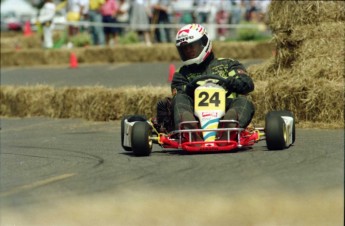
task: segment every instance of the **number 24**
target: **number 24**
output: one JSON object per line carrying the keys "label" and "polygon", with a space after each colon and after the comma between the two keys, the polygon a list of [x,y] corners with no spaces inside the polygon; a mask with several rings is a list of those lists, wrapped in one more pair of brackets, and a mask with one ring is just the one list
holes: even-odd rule
{"label": "number 24", "polygon": [[202,98],[198,105],[198,106],[202,107],[201,106],[205,107],[209,106],[210,103],[214,104],[217,108],[219,106],[220,102],[219,96],[219,92],[215,92],[210,98],[209,93],[205,92],[201,92],[199,95],[199,98]]}

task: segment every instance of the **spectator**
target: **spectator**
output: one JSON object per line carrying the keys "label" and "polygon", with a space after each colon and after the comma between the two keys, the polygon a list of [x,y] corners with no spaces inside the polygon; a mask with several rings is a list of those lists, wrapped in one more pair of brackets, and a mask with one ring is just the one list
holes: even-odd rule
{"label": "spectator", "polygon": [[[170,5],[171,1],[169,0],[157,0],[155,1],[157,2],[152,5],[153,11],[152,23],[161,25],[170,24]],[[170,30],[171,29],[162,27],[159,27],[155,29],[155,36],[156,40],[160,43],[165,42],[171,42]]]}
{"label": "spectator", "polygon": [[144,34],[144,39],[147,46],[151,46],[152,45],[150,35],[150,24],[149,20],[152,16],[152,14],[150,10],[150,7],[149,0],[133,0],[132,3],[132,8],[130,16],[130,24],[132,29],[140,34]]}
{"label": "spectator", "polygon": [[211,9],[211,2],[206,0],[195,0],[194,3],[194,5],[196,8],[194,13],[197,15],[195,15],[196,19],[196,23],[203,24],[208,23]]}
{"label": "spectator", "polygon": [[38,21],[43,27],[43,47],[48,48],[52,48],[53,46],[53,31],[54,27],[53,20],[55,13],[55,9],[56,7],[52,0],[45,0],[44,4],[40,11],[39,12]]}
{"label": "spectator", "polygon": [[210,12],[209,10],[209,15],[207,19],[207,23],[205,26],[208,31],[208,36],[211,40],[215,40],[217,37],[217,27],[213,25],[216,24],[216,16],[219,6],[219,2],[215,1],[210,1],[209,0],[208,5]]}
{"label": "spectator", "polygon": [[234,0],[232,0],[232,5],[230,15],[231,13],[231,15],[229,19],[231,24],[239,24],[241,22],[243,15],[242,9],[243,5],[242,3],[237,2]]}
{"label": "spectator", "polygon": [[[80,21],[82,22],[84,22],[88,21],[89,13],[89,4],[90,4],[89,0],[80,0],[81,8],[81,16]],[[88,30],[88,26],[86,25],[82,25],[84,26],[81,26],[82,31]]]}
{"label": "spectator", "polygon": [[247,10],[245,15],[246,21],[257,21],[257,11],[258,11],[255,0],[250,0],[249,5],[248,7],[247,5]]}
{"label": "spectator", "polygon": [[[77,22],[80,20],[81,14],[81,9],[82,11],[81,4],[81,0],[68,0],[67,3],[67,21],[70,22]],[[78,25],[74,25],[72,23],[69,27],[68,31],[69,37],[75,36],[79,32],[79,28]]]}
{"label": "spectator", "polygon": [[[101,8],[102,18],[102,22],[108,24],[113,24],[113,26],[116,22],[116,13],[118,9],[118,5],[116,1],[114,0],[106,0],[104,4],[103,4]],[[104,28],[104,32],[107,45],[111,45],[111,39],[114,38],[114,41],[116,44],[117,40],[117,36],[118,30],[116,27],[112,26],[106,26],[105,24]]]}
{"label": "spectator", "polygon": [[258,21],[262,23],[267,23],[267,12],[270,2],[270,0],[263,0],[257,3],[258,11]]}
{"label": "spectator", "polygon": [[[116,18],[117,22],[123,25],[128,24],[129,22],[129,18],[130,2],[129,4],[128,0],[120,0],[119,5],[118,11],[117,12],[117,16]],[[124,27],[119,27],[119,34],[122,35],[123,35],[124,29]]]}
{"label": "spectator", "polygon": [[[228,13],[223,9],[222,9],[217,12],[216,19],[217,24],[221,25],[225,25],[228,21]],[[223,41],[225,40],[225,36],[226,36],[227,29],[223,27],[219,27],[218,30],[218,35],[220,40]]]}
{"label": "spectator", "polygon": [[102,19],[101,8],[105,1],[106,0],[90,0],[89,5],[89,21],[95,23],[100,23],[96,25],[91,25],[90,29],[92,37],[93,43],[95,45],[103,45],[105,44],[105,40],[103,28],[103,27],[99,24],[102,23]]}

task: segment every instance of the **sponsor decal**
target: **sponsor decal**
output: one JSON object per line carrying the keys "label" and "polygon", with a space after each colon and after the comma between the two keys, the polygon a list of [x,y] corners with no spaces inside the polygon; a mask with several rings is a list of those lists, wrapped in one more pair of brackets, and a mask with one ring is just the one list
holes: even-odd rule
{"label": "sponsor decal", "polygon": [[218,112],[202,112],[202,117],[218,117]]}
{"label": "sponsor decal", "polygon": [[178,43],[176,44],[188,41],[188,39],[192,39],[195,37],[193,36],[183,36],[175,42]]}
{"label": "sponsor decal", "polygon": [[202,122],[207,122],[213,119],[213,117],[203,117],[199,120]]}

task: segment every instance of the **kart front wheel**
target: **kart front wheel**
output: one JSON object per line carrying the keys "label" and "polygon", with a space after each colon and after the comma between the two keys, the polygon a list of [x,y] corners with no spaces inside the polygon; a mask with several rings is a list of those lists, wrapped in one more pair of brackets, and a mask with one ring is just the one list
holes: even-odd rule
{"label": "kart front wheel", "polygon": [[146,121],[146,117],[143,115],[124,115],[121,121],[121,142],[122,148],[126,151],[132,151],[132,148],[130,147],[124,146],[124,139],[126,131],[125,130],[125,120],[129,121],[127,122],[142,121]]}
{"label": "kart front wheel", "polygon": [[131,137],[132,150],[135,155],[138,156],[149,156],[151,152],[153,144],[152,140],[150,140],[150,135],[151,137],[152,131],[150,126],[147,122],[139,121],[133,125]]}
{"label": "kart front wheel", "polygon": [[[294,143],[295,139],[295,120],[293,115],[292,112],[286,111],[272,111],[267,114],[265,120],[265,131],[267,148],[270,150],[281,150],[288,147],[289,145]],[[293,119],[292,124],[292,128],[287,127],[285,122],[283,118],[281,117],[290,117]],[[290,133],[289,128],[291,131]]]}
{"label": "kart front wheel", "polygon": [[121,121],[121,142],[122,148],[126,151],[132,151],[132,148],[130,147],[124,146],[124,142],[125,130],[125,120],[129,118],[131,116],[126,115],[128,116],[124,116]]}

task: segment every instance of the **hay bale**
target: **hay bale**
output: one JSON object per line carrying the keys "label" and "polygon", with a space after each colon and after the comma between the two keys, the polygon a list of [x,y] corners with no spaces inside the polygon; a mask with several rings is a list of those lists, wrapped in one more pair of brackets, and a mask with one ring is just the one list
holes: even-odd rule
{"label": "hay bale", "polygon": [[[129,45],[117,46],[113,48],[106,47],[102,48],[98,47],[92,47],[69,49],[55,49],[51,50],[37,49],[22,49],[18,51],[8,50],[1,50],[1,67],[12,66],[22,66],[45,65],[54,65],[69,64],[69,54],[73,51],[77,56],[79,63],[102,63],[125,62],[145,62],[162,61],[164,62],[179,61],[179,57],[175,47],[171,44],[156,44],[152,47],[137,44],[135,45]],[[271,56],[273,46],[269,43],[223,43],[225,44],[214,45],[217,56],[222,57],[227,57],[239,59],[254,58],[260,58],[262,59]]]}
{"label": "hay bale", "polygon": [[300,53],[297,60],[294,62],[292,72],[290,72],[296,76],[294,77],[310,77],[316,79],[320,78],[321,79],[325,78],[330,80],[341,81],[343,78],[345,69],[344,64],[345,48],[345,44],[344,39],[335,39],[331,40],[321,39],[309,39],[311,40],[305,41],[298,51]]}
{"label": "hay bale", "polygon": [[[47,86],[20,87],[10,86],[3,86],[0,91],[0,116],[6,116],[17,117],[40,116],[62,118],[81,118],[98,121],[117,120],[121,119],[123,115],[130,114],[142,114],[149,117],[156,115],[156,103],[164,97],[170,95],[170,87],[128,87],[117,89],[113,89],[101,87],[75,87],[55,88]],[[266,114],[272,110],[291,110],[295,114],[297,122],[307,122],[332,123],[344,121],[343,106],[344,101],[343,90],[343,85],[326,79],[314,81],[310,77],[306,77],[292,83],[288,81],[288,78],[283,79],[279,78],[271,78],[266,81],[255,81],[256,87],[255,91],[249,95],[256,107],[256,111],[253,122],[262,122]]]}
{"label": "hay bale", "polygon": [[55,88],[48,86],[43,86],[39,85],[30,87],[26,86],[2,86],[0,92],[0,116],[22,117],[35,116],[41,116],[61,118],[83,118],[88,120],[103,121],[121,119],[124,114],[142,114],[153,117],[156,113],[156,103],[163,97],[169,95],[170,91],[169,87],[129,87],[117,89],[106,88],[101,86],[97,87],[71,87]]}
{"label": "hay bale", "polygon": [[242,59],[265,59],[271,57],[274,50],[274,46],[275,45],[270,42],[239,42],[233,43],[215,42],[213,45],[213,50],[216,56],[219,57],[227,58]]}
{"label": "hay bale", "polygon": [[253,119],[253,123],[256,124],[262,124],[263,120],[264,120],[265,116],[268,112],[265,104],[264,104],[266,100],[268,85],[268,81],[254,80],[255,85],[255,89],[251,94],[250,92],[249,97],[254,104],[255,108],[255,114]]}
{"label": "hay bale", "polygon": [[285,41],[298,42],[311,39],[325,39],[344,38],[345,32],[344,33],[345,25],[344,27],[345,21],[339,21],[337,22],[321,22],[317,24],[299,25],[293,26],[293,27],[289,36],[285,38]]}
{"label": "hay bale", "polygon": [[15,50],[13,49],[18,49],[19,45],[19,40],[15,38],[5,38],[1,37],[0,42],[0,46],[1,50],[10,49]]}
{"label": "hay bale", "polygon": [[[343,77],[344,67],[345,43],[345,38],[344,34],[345,26],[345,22],[338,22],[334,23],[320,23],[319,25],[297,26],[294,27],[289,35],[284,35],[279,38],[275,35],[274,41],[277,42],[277,52],[274,61],[270,60],[262,65],[254,66],[252,70],[253,70],[254,77],[264,79],[268,77],[275,77],[280,76],[285,72],[291,75],[300,77],[303,76],[311,76],[315,78],[322,78],[326,77],[332,80],[338,80]],[[289,69],[292,71],[287,71],[283,69]]]}
{"label": "hay bale", "polygon": [[344,54],[343,50],[345,41],[344,34],[345,26],[345,22],[337,22],[331,23],[327,22],[318,24],[319,25],[312,24],[304,26],[295,26],[288,32],[279,32],[274,35],[273,42],[275,42],[277,51],[276,58],[276,63],[277,67],[292,67],[292,64],[296,61],[302,61],[306,59],[323,57],[327,55],[338,61],[343,58]]}
{"label": "hay bale", "polygon": [[278,31],[290,31],[293,27],[301,25],[302,26],[312,24],[317,25],[321,23],[328,22],[332,22],[345,21],[345,1],[313,1],[315,0],[307,1],[302,1],[298,0],[294,1],[288,1],[272,0],[268,12],[269,22],[269,26],[274,33]]}
{"label": "hay bale", "polygon": [[343,84],[335,81],[331,81],[327,79],[315,79],[311,77],[292,78],[288,77],[284,78],[273,78],[268,81],[268,83],[265,95],[265,107],[266,111],[275,110],[281,110],[288,109],[294,112],[297,121],[301,121],[324,122],[328,123],[344,121],[344,89]]}
{"label": "hay bale", "polygon": [[28,37],[24,36],[21,34],[16,34],[18,35],[9,36],[5,36],[1,35],[0,44],[1,49],[4,50],[11,50],[24,49],[28,49],[41,48],[42,44],[42,42],[40,36],[36,34],[33,35]]}
{"label": "hay bale", "polygon": [[101,48],[97,47],[87,47],[83,52],[83,54],[81,54],[77,57],[83,62],[102,63],[106,62],[110,62],[110,63],[114,62],[114,50],[108,47]]}
{"label": "hay bale", "polygon": [[7,50],[1,51],[1,66],[24,66],[45,65],[54,65],[69,64],[69,52],[62,50],[53,50],[31,49],[27,50],[21,50],[17,51]]}
{"label": "hay bale", "polygon": [[25,117],[32,116],[41,116],[52,117],[56,116],[53,107],[52,109],[51,99],[53,99],[55,94],[53,88],[48,86],[41,86],[40,85],[33,87],[26,87],[4,86],[1,87],[0,95],[1,99],[0,106],[0,115],[7,116]]}
{"label": "hay bale", "polygon": [[344,36],[345,24],[344,2],[308,1],[273,1],[269,10],[270,20],[270,25],[274,33],[273,41],[276,45],[276,56],[262,64],[249,67],[248,71],[255,81],[256,87],[260,91],[254,91],[252,97],[258,109],[256,114],[257,120],[264,120],[262,112],[274,110],[283,110],[287,109],[293,111],[298,121],[308,122],[329,123],[344,122],[344,76],[345,66],[344,62],[345,48],[345,40]]}
{"label": "hay bale", "polygon": [[[47,65],[59,65],[68,64],[69,62],[70,56],[70,52],[62,50],[58,50],[54,51],[47,50],[42,53],[43,55],[44,53],[44,61],[42,61],[42,64]],[[32,64],[37,66],[36,62]]]}
{"label": "hay bale", "polygon": [[[288,1],[284,2],[278,1],[272,1],[269,10],[269,25],[273,31],[274,36],[272,41],[276,44],[276,67],[291,67],[301,53],[298,52],[300,47],[303,45],[305,40],[314,39],[320,39],[328,46],[336,44],[335,48],[339,48],[344,42],[344,36],[345,6],[345,2],[325,1]],[[318,48],[312,48],[316,55],[317,55]]]}
{"label": "hay bale", "polygon": [[261,80],[265,80],[271,77],[275,77],[276,73],[275,64],[275,58],[272,57],[260,64],[258,64],[252,65],[247,68],[247,70],[251,78],[252,77],[253,78],[255,85],[255,89],[257,87],[256,83],[260,81]]}
{"label": "hay bale", "polygon": [[165,97],[170,95],[170,87],[153,87],[147,86],[149,87],[140,87],[122,88],[126,91],[124,97],[125,106],[124,107],[126,114],[141,114],[149,116],[154,116],[156,113],[156,103],[161,99]]}

